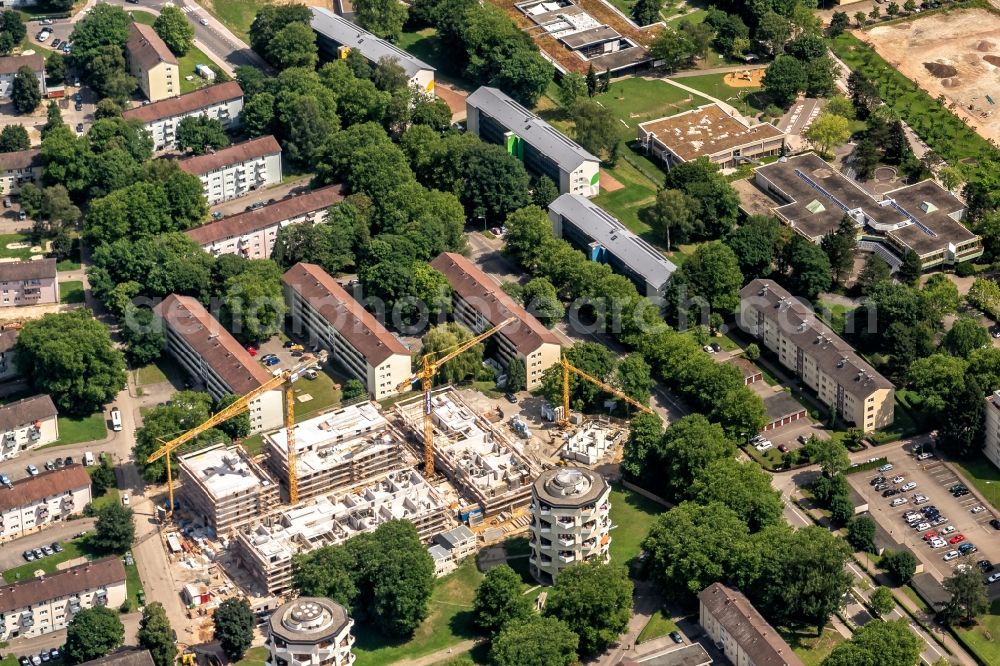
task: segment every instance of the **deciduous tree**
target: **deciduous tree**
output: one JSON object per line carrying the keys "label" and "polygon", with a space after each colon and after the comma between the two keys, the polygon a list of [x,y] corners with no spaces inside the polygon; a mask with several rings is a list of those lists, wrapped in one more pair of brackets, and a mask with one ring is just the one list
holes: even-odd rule
{"label": "deciduous tree", "polygon": [[229,145],[230,141],[219,120],[200,115],[184,117],[178,124],[176,131],[176,140],[178,148],[189,151],[195,155],[200,155]]}
{"label": "deciduous tree", "polygon": [[883,554],[879,564],[897,583],[901,585],[908,584],[916,572],[917,561],[914,555],[908,550],[900,551],[889,551]]}
{"label": "deciduous tree", "polygon": [[875,548],[874,539],[876,528],[874,520],[868,516],[856,516],[847,523],[847,533],[846,538],[849,544],[857,550],[867,552],[874,552]]}
{"label": "deciduous tree", "polygon": [[276,263],[266,260],[248,260],[240,273],[226,280],[223,295],[223,318],[228,328],[239,341],[246,343],[269,339],[281,329],[286,310],[281,281],[281,272]]}
{"label": "deciduous tree", "polygon": [[42,98],[39,81],[33,69],[27,65],[23,65],[17,71],[12,82],[10,97],[16,111],[21,114],[33,113],[40,103]]}
{"label": "deciduous tree", "polygon": [[733,510],[748,526],[751,532],[756,532],[769,525],[780,523],[784,506],[779,493],[772,489],[769,476],[754,462],[740,462],[733,458],[720,458],[710,462],[703,468],[697,471],[688,495],[692,499],[702,504],[718,502]]}
{"label": "deciduous tree", "polygon": [[830,113],[821,113],[812,123],[805,133],[806,138],[815,146],[821,155],[829,156],[832,149],[847,142],[851,134],[847,118]]}
{"label": "deciduous tree", "polygon": [[672,246],[678,243],[686,243],[691,237],[697,227],[696,212],[698,204],[680,190],[667,188],[659,190],[654,205],[646,213],[647,222],[659,236],[664,239],[665,246],[669,251]]}
{"label": "deciduous tree", "polygon": [[559,299],[555,288],[545,277],[532,279],[524,285],[522,293],[522,301],[527,310],[537,318],[547,327],[551,328],[562,319],[565,313],[565,309]]}
{"label": "deciduous tree", "polygon": [[775,104],[786,108],[807,85],[807,74],[804,66],[801,61],[789,55],[779,55],[768,67],[762,81],[762,87]]}
{"label": "deciduous tree", "polygon": [[[482,365],[484,349],[484,344],[477,344],[442,366],[435,377],[435,383],[442,385],[455,384],[476,378]],[[469,330],[454,322],[450,322],[445,324],[433,327],[425,333],[422,340],[421,357],[430,354],[433,359],[446,350],[452,349],[464,343],[474,336]]]}
{"label": "deciduous tree", "polygon": [[0,132],[0,152],[5,153],[22,151],[30,148],[30,141],[26,129],[21,125],[6,125]]}
{"label": "deciduous tree", "polygon": [[562,621],[580,637],[579,649],[584,654],[598,654],[617,639],[626,629],[632,612],[632,598],[633,586],[628,577],[627,569],[622,564],[607,564],[600,562],[584,562],[562,569],[548,595],[545,613]]}
{"label": "deciduous tree", "polygon": [[230,660],[234,662],[240,660],[253,642],[254,617],[248,601],[242,598],[230,598],[222,602],[216,610],[213,617],[214,623],[214,638],[218,640],[223,651]]}
{"label": "deciduous tree", "polygon": [[891,590],[887,587],[883,586],[879,586],[874,592],[870,600],[871,607],[878,616],[887,616],[896,606],[895,598]]}
{"label": "deciduous tree", "polygon": [[920,662],[920,655],[923,644],[917,635],[912,631],[906,617],[890,621],[873,621],[858,629],[849,641],[839,644],[822,663],[822,666],[855,666],[859,664],[879,664],[879,666],[914,666]]}
{"label": "deciduous tree", "polygon": [[951,624],[969,625],[980,615],[986,612],[989,608],[989,602],[981,575],[976,567],[968,566],[961,569],[956,569],[953,575],[943,581],[943,585],[946,591],[951,594],[951,598],[943,607],[942,614],[946,621]]}
{"label": "deciduous tree", "polygon": [[618,128],[617,121],[611,111],[606,107],[594,101],[585,99],[577,102],[571,112],[574,122],[576,139],[584,148],[598,156],[608,157],[618,141]]}
{"label": "deciduous tree", "polygon": [[521,592],[521,577],[505,563],[489,570],[477,588],[473,606],[476,625],[487,634],[494,635],[512,621],[517,622],[528,618],[531,613],[531,605],[530,598]]}
{"label": "deciduous tree", "polygon": [[577,662],[577,649],[580,639],[563,621],[550,617],[534,616],[527,620],[508,624],[496,637],[492,642],[490,653],[490,662],[496,666],[570,666]]}
{"label": "deciduous tree", "polygon": [[102,606],[84,609],[75,614],[67,627],[66,641],[63,651],[64,658],[71,664],[78,664],[103,657],[122,645],[124,638],[124,627],[116,611]]}
{"label": "deciduous tree", "polygon": [[173,637],[173,632],[164,608],[160,602],[154,601],[147,604],[143,609],[137,637],[140,646],[150,651],[155,666],[173,666],[178,647]]}
{"label": "deciduous tree", "polygon": [[189,51],[194,41],[194,29],[181,9],[172,5],[167,5],[161,9],[153,24],[154,30],[175,55],[182,56]]}
{"label": "deciduous tree", "polygon": [[103,506],[97,513],[97,521],[95,525],[95,532],[90,541],[91,545],[100,551],[107,553],[122,554],[132,546],[135,538],[135,526],[133,520],[133,510],[116,502]]}
{"label": "deciduous tree", "polygon": [[857,227],[853,220],[850,216],[845,215],[841,220],[837,230],[825,235],[821,241],[821,247],[828,257],[835,283],[842,285],[850,276],[853,267],[854,253],[857,236]]}
{"label": "deciduous tree", "polygon": [[362,0],[354,5],[358,23],[378,37],[392,41],[398,39],[408,15],[407,7],[393,0]]}

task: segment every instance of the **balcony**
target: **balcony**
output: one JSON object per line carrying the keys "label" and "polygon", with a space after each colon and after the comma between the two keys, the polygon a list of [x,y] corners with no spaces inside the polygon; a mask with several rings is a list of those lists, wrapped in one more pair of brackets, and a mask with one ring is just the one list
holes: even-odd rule
{"label": "balcony", "polygon": [[575,553],[571,551],[561,551],[558,556],[558,559],[563,563],[568,564],[574,562],[577,558]]}
{"label": "balcony", "polygon": [[558,542],[560,546],[566,547],[570,547],[576,545],[576,539],[573,535],[567,534],[560,534],[558,538]]}
{"label": "balcony", "polygon": [[573,527],[577,521],[572,517],[561,517],[556,520],[558,524],[563,527]]}

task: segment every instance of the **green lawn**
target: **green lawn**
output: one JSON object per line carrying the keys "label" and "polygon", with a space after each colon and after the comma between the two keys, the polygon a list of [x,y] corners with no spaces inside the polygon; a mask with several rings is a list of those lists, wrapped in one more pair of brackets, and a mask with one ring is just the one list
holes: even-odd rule
{"label": "green lawn", "polygon": [[85,297],[83,285],[82,281],[76,281],[59,282],[60,302],[64,304],[75,304],[84,303]]}
{"label": "green lawn", "polygon": [[133,611],[140,608],[138,597],[139,592],[143,590],[142,582],[135,564],[125,566],[126,574],[126,580],[127,598]]}
{"label": "green lawn", "polygon": [[639,634],[636,642],[641,643],[665,636],[674,631],[678,630],[677,625],[670,619],[664,616],[662,610],[657,610],[651,617],[649,621]]}
{"label": "green lawn", "polygon": [[81,266],[80,261],[75,261],[71,259],[65,259],[57,262],[57,271],[73,271],[80,270]]}
{"label": "green lawn", "polygon": [[442,51],[436,28],[429,27],[413,32],[403,32],[396,45],[439,70],[434,74],[437,79],[471,91],[477,87],[463,76],[462,68],[465,62],[457,62]]}
{"label": "green lawn", "polygon": [[[203,52],[193,45],[185,55],[178,57],[178,66],[181,79],[181,94],[194,91],[210,83],[195,73],[195,66],[199,64],[208,65],[218,69],[214,62]],[[137,11],[129,13],[135,22],[150,25],[154,23],[156,17],[148,12]],[[250,17],[250,22],[258,9],[255,5],[253,13]],[[187,81],[185,76],[193,76],[193,80]],[[244,5],[250,4],[242,0],[238,4]]]}
{"label": "green lawn", "polygon": [[981,663],[990,664],[1000,664],[1000,641],[995,640],[1000,634],[1000,600],[994,600],[991,606],[990,613],[979,618],[976,626],[968,629],[957,628],[956,632],[960,635],[978,658]]}
{"label": "green lawn", "polygon": [[635,77],[612,83],[610,90],[593,98],[614,113],[624,123],[623,131],[630,140],[636,137],[636,126],[640,123],[674,114],[694,108],[709,101],[699,96],[693,95],[662,80],[651,80]]}
{"label": "green lawn", "polygon": [[832,651],[836,646],[846,640],[838,632],[827,626],[820,637],[816,637],[814,629],[794,630],[783,628],[778,628],[778,632],[789,644],[797,656],[808,666],[818,666]]}
{"label": "green lawn", "polygon": [[107,430],[104,412],[102,411],[86,417],[76,417],[60,416],[57,420],[60,438],[56,441],[39,448],[43,449],[98,440],[103,440],[107,435]]}
{"label": "green lawn", "polygon": [[163,383],[169,381],[174,381],[181,382],[184,378],[184,371],[169,357],[165,355],[151,363],[134,370],[134,375],[137,386],[142,387]]}
{"label": "green lawn", "polygon": [[610,499],[611,503],[610,517],[612,524],[616,526],[610,533],[612,539],[610,550],[612,561],[619,564],[627,564],[641,552],[641,545],[656,517],[667,509],[662,505],[617,485],[612,491]]}
{"label": "green lawn", "polygon": [[[12,234],[0,234],[0,258],[26,260],[30,259],[33,253],[30,248],[31,241],[29,236],[25,234],[14,233]],[[8,248],[7,245],[16,243],[27,243],[29,247],[19,248]]]}
{"label": "green lawn", "polygon": [[300,402],[296,399],[295,407],[296,421],[301,421],[323,412],[340,403],[341,399],[341,392],[335,385],[334,379],[324,370],[319,370],[316,379],[310,380],[303,377],[294,384],[294,391],[297,399],[300,395],[308,394],[313,398],[306,402]]}
{"label": "green lawn", "polygon": [[202,5],[245,42],[249,43],[249,29],[257,13],[262,6],[269,3],[262,0],[210,0]]}
{"label": "green lawn", "polygon": [[724,83],[725,73],[695,76],[677,78],[678,82],[693,88],[713,97],[729,103],[746,115],[757,115],[762,109],[754,105],[755,99],[754,93],[760,91],[760,88],[743,87],[737,88]]}
{"label": "green lawn", "polygon": [[435,582],[435,588],[431,595],[429,616],[419,626],[410,640],[404,643],[391,642],[369,628],[354,632],[358,639],[355,645],[356,666],[381,666],[401,660],[412,659],[446,648],[463,640],[477,637],[472,625],[472,604],[476,589],[483,576],[476,567],[474,558],[468,558],[455,572]]}
{"label": "green lawn", "polygon": [[524,583],[529,585],[536,584],[532,576],[531,577],[529,558],[524,556],[530,555],[531,550],[529,540],[524,537],[514,537],[507,539],[504,543],[504,547],[507,557],[512,559],[508,559],[507,564],[514,570],[519,573]]}
{"label": "green lawn", "polygon": [[846,317],[848,313],[853,312],[856,308],[847,306],[842,304],[832,304],[820,301],[820,306],[829,311],[829,321],[827,322],[837,334],[843,336],[846,324]]}
{"label": "green lawn", "polygon": [[957,461],[953,463],[957,466],[972,484],[980,497],[988,502],[996,509],[1000,509],[1000,471],[987,460],[983,455],[979,453],[977,457],[969,460]]}
{"label": "green lawn", "polygon": [[80,557],[85,554],[81,544],[82,538],[62,543],[63,551],[41,559],[21,565],[3,572],[4,581],[9,583],[18,581],[31,579],[34,572],[40,569],[47,574],[55,572],[58,564]]}
{"label": "green lawn", "polygon": [[260,666],[265,662],[269,655],[268,647],[264,646],[258,646],[249,649],[241,660],[231,666]]}
{"label": "green lawn", "polygon": [[116,488],[109,488],[104,495],[94,498],[91,503],[92,509],[98,511],[111,504],[115,504],[120,503],[120,491]]}

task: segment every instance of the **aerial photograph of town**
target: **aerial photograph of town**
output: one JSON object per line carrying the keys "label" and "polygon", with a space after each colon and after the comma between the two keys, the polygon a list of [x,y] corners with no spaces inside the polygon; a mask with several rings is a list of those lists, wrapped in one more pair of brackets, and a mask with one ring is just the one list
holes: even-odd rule
{"label": "aerial photograph of town", "polygon": [[1000,0],[0,0],[0,666],[1000,666]]}

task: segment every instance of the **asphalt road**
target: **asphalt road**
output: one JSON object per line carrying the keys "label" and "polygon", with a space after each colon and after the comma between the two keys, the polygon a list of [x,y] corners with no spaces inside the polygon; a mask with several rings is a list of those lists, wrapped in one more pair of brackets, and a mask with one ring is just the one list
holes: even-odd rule
{"label": "asphalt road", "polygon": [[58,542],[64,542],[71,539],[80,533],[92,529],[96,520],[92,518],[83,518],[83,519],[60,523],[44,530],[3,544],[0,550],[0,571],[5,571],[26,563],[21,554],[26,550],[32,549]]}

